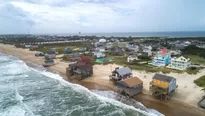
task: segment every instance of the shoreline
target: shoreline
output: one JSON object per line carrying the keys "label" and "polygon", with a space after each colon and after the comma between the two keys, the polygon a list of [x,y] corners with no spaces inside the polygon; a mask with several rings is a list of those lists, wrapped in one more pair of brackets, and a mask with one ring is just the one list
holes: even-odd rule
{"label": "shoreline", "polygon": [[[142,94],[138,95],[133,99],[135,99],[143,104],[145,107],[157,110],[158,111],[167,116],[183,115],[190,116],[203,116],[204,113],[205,115],[205,110],[202,109],[197,106],[198,105],[188,104],[185,99],[184,101],[180,100],[183,96],[177,95],[175,96],[180,98],[180,99],[176,99],[175,97],[169,101],[164,102],[153,98],[153,97],[148,94],[143,93],[147,93],[147,89],[146,89],[148,85],[144,84],[145,88]],[[67,67],[69,63],[58,61],[60,60],[56,60],[57,64],[57,65],[50,67],[44,69],[46,69],[51,72],[58,72],[60,76],[62,76],[65,80],[70,82],[72,83],[79,84],[89,89],[90,90],[99,90],[103,91],[108,90],[115,91],[116,93],[116,86],[111,82],[109,80],[108,76],[100,77],[98,76],[101,75],[105,75],[108,73],[100,68],[102,68],[102,67],[106,68],[106,66],[102,65],[96,65],[94,69],[95,70],[94,75],[95,76],[91,77],[85,79],[81,81],[77,81],[77,80],[73,78],[67,77],[65,73],[66,71],[65,67]],[[10,45],[6,45],[0,44],[0,52],[6,54],[12,55],[17,57],[25,62],[25,63],[30,64],[36,64],[37,66],[42,64],[44,60],[42,57],[35,57],[35,52],[24,49],[18,48],[13,47],[15,46]],[[141,75],[149,75],[149,73],[146,73],[142,71],[141,72],[133,71],[134,75],[138,75],[141,77],[142,81],[149,80],[147,76],[144,79],[144,76],[140,76],[141,73]]]}

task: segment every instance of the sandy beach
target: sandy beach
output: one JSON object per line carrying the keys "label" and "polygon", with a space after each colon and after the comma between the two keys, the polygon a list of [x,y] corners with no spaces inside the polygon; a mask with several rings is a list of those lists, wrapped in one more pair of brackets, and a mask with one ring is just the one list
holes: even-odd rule
{"label": "sandy beach", "polygon": [[[167,116],[178,116],[176,115],[185,116],[204,116],[205,114],[205,110],[198,107],[197,103],[200,100],[204,93],[205,92],[200,89],[203,89],[194,84],[193,81],[203,75],[205,75],[205,69],[204,69],[199,72],[199,73],[195,75],[183,74],[172,73],[168,74],[167,75],[175,77],[177,79],[177,83],[178,87],[177,91],[171,100],[166,102],[155,99],[151,96],[150,96],[148,91],[149,89],[149,84],[152,79],[155,73],[145,73],[147,72],[133,70],[133,75],[140,78],[143,82],[144,87],[143,94],[138,95],[134,98],[138,101],[144,104],[147,108],[151,108],[155,109],[164,114]],[[108,76],[111,72],[113,70],[117,67],[119,67],[120,66],[114,64],[106,65],[95,65],[93,69],[94,69],[94,75],[81,81],[77,81],[77,80],[71,77],[67,77],[65,73],[66,73],[66,68],[69,64],[66,62],[60,61],[59,59],[55,59],[56,65],[48,68],[48,70],[53,72],[57,72],[66,80],[71,81],[69,82],[80,84],[84,86],[89,89],[107,90],[111,90],[116,91],[116,86],[110,81]],[[37,64],[38,65],[42,65],[44,61],[44,57],[35,57],[35,51],[30,51],[26,49],[18,48],[13,47],[15,46],[10,45],[6,45],[0,44],[0,53],[10,54],[11,55],[19,57],[19,58],[27,63]]]}

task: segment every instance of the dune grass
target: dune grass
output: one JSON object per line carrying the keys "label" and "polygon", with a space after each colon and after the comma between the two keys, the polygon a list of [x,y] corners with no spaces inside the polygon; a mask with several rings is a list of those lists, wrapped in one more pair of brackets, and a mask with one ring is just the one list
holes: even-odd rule
{"label": "dune grass", "polygon": [[193,55],[189,55],[190,59],[193,64],[196,64],[205,65],[205,58],[199,57],[201,56]]}
{"label": "dune grass", "polygon": [[194,83],[198,86],[203,88],[204,91],[205,89],[205,75],[203,76],[202,76],[199,78],[195,80],[194,79]]}

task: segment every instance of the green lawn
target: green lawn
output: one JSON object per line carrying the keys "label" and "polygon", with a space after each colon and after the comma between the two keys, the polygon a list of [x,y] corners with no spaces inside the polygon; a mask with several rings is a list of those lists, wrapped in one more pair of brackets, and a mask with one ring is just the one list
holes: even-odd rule
{"label": "green lawn", "polygon": [[142,59],[138,61],[136,61],[132,63],[127,63],[126,61],[126,57],[124,56],[110,56],[108,55],[106,56],[110,58],[114,61],[112,62],[120,65],[125,66],[126,66],[130,68],[135,70],[139,70],[149,72],[156,72],[171,73],[171,72],[178,73],[183,73],[185,72],[189,74],[194,74],[198,73],[201,68],[190,68],[186,70],[182,71],[180,70],[176,70],[164,67],[156,67],[146,63],[142,64],[138,63],[141,62],[142,62],[146,61],[151,62],[151,60],[143,59]]}
{"label": "green lawn", "polygon": [[194,83],[200,87],[203,87],[204,91],[205,89],[205,75],[201,77],[195,80],[194,79]]}
{"label": "green lawn", "polygon": [[205,58],[199,57],[201,56],[193,55],[189,55],[190,59],[193,64],[201,64],[205,65]]}

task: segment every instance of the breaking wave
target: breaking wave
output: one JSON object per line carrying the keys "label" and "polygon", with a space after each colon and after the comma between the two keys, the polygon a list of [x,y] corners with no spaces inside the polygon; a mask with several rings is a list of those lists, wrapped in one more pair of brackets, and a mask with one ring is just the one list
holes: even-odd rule
{"label": "breaking wave", "polygon": [[52,115],[63,116],[96,116],[94,115],[103,116],[111,116],[115,115],[124,116],[147,116],[145,115],[154,116],[163,115],[156,111],[145,107],[139,102],[132,99],[128,99],[115,93],[111,91],[101,91],[95,90],[91,91],[84,87],[80,85],[70,83],[66,81],[60,76],[57,74],[52,73],[45,70],[40,70],[33,68],[29,67],[22,61],[14,57],[8,55],[0,54],[0,77],[1,75],[0,84],[0,116],[48,116]]}

